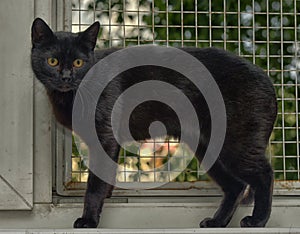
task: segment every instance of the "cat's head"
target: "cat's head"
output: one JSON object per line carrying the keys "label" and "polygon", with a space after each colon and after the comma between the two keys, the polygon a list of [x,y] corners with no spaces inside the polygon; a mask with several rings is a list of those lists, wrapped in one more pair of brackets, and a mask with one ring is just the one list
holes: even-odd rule
{"label": "cat's head", "polygon": [[66,92],[77,89],[81,81],[87,72],[94,64],[94,54],[93,52],[95,47],[100,25],[99,22],[96,22],[83,32],[78,33],[62,32],[53,32],[47,24],[42,19],[38,18],[34,20],[32,27],[32,46],[31,61],[33,70],[37,77],[44,85],[48,91],[54,90],[62,92]]}

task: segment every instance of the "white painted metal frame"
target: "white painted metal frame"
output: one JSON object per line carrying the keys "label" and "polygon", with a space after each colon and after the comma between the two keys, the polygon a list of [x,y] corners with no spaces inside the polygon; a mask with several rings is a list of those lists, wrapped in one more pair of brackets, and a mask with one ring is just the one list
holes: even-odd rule
{"label": "white painted metal frame", "polygon": [[0,111],[1,115],[0,154],[1,159],[0,170],[0,210],[14,209],[23,210],[30,210],[33,206],[33,153],[34,149],[33,134],[33,113],[34,109],[33,100],[33,94],[34,90],[33,83],[33,76],[30,67],[30,28],[24,28],[23,22],[31,22],[33,17],[33,1],[28,1],[24,4],[20,4],[19,0],[5,0],[0,4],[6,4],[5,7],[0,7],[0,26],[1,30],[0,43],[0,50],[1,54],[0,59],[1,83],[0,90]]}
{"label": "white painted metal frame", "polygon": [[169,234],[225,234],[229,233],[234,234],[247,233],[251,234],[255,233],[268,234],[297,234],[300,232],[300,228],[271,228],[267,229],[259,228],[246,229],[238,228],[232,229],[212,228],[208,230],[201,229],[195,228],[190,228],[188,229],[153,229],[149,230],[141,229],[92,229],[88,231],[82,230],[74,230],[70,231],[69,229],[28,229],[24,230],[20,229],[10,230],[1,230],[0,228],[0,233],[5,233],[5,234],[13,232],[15,234],[48,234],[52,233],[59,234],[65,234],[69,233],[76,234],[74,233],[95,234],[145,234],[162,234],[160,233]]}
{"label": "white painted metal frame", "polygon": [[[2,0],[0,10],[0,24],[1,28],[0,47],[2,56],[0,56],[1,85],[0,90],[0,106],[1,120],[0,124],[2,132],[0,136],[0,153],[1,157],[0,172],[0,210],[28,210],[32,209],[34,203],[52,203],[52,162],[53,164],[52,156],[56,149],[54,143],[55,122],[53,121],[51,108],[43,86],[35,79],[31,69],[30,60],[31,41],[30,32],[31,25],[35,17],[40,17],[47,21],[51,27],[56,28],[63,24],[67,25],[64,20],[69,18],[65,14],[71,12],[66,10],[65,4],[67,0],[62,1],[52,0]],[[62,20],[57,20],[60,14]],[[59,8],[61,12],[57,11]]]}

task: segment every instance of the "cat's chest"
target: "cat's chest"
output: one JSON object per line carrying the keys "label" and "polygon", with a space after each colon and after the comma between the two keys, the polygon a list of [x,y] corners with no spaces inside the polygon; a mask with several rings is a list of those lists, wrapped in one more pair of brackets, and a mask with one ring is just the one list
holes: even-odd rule
{"label": "cat's chest", "polygon": [[68,94],[52,93],[53,94],[49,94],[50,101],[52,105],[53,111],[56,118],[61,124],[70,129],[72,129],[72,119],[73,99],[73,95]]}

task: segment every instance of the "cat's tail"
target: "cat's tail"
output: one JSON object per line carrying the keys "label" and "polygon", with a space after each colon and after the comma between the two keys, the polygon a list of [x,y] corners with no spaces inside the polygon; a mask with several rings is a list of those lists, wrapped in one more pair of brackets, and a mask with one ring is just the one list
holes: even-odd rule
{"label": "cat's tail", "polygon": [[254,194],[255,194],[253,189],[249,186],[251,185],[247,185],[246,190],[245,188],[243,196],[240,203],[240,204],[247,205],[252,204],[254,201]]}

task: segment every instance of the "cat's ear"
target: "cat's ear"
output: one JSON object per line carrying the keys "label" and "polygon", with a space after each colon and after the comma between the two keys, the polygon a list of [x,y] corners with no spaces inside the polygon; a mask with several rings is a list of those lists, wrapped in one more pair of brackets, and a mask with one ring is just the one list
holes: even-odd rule
{"label": "cat's ear", "polygon": [[84,31],[80,33],[79,34],[79,39],[82,44],[85,45],[88,49],[92,51],[95,48],[99,31],[100,27],[100,23],[99,22],[95,22],[88,28]]}
{"label": "cat's ear", "polygon": [[50,28],[45,21],[44,21],[40,18],[36,18],[33,23],[32,26],[31,30],[32,44],[35,45],[50,41],[51,40],[53,39],[54,35],[53,31]]}

